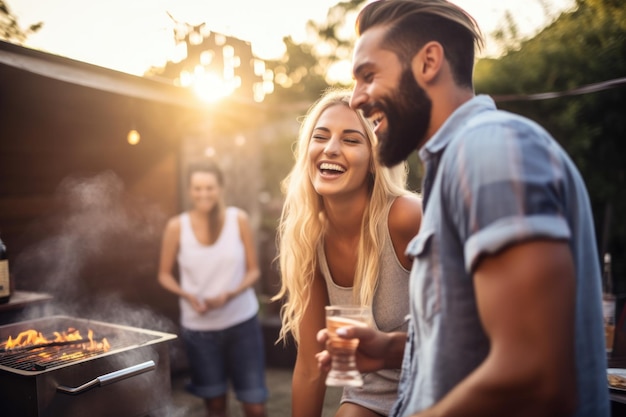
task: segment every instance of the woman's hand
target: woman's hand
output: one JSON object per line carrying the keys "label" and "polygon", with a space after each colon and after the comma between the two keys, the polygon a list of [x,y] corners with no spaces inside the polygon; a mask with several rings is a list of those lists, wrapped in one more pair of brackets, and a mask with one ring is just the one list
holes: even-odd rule
{"label": "woman's hand", "polygon": [[223,306],[228,302],[231,297],[230,297],[229,293],[224,293],[214,297],[206,298],[203,300],[207,310],[217,309]]}
{"label": "woman's hand", "polygon": [[200,314],[204,314],[208,309],[206,304],[204,301],[197,298],[193,295],[191,294],[185,294],[184,297],[189,303],[196,312]]}

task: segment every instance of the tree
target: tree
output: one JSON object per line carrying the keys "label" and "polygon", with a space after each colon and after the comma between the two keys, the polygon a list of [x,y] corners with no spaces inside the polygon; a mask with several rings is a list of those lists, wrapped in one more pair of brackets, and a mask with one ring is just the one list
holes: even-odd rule
{"label": "tree", "polygon": [[306,102],[310,103],[318,98],[329,85],[325,79],[325,68],[314,53],[312,45],[307,43],[297,44],[289,37],[285,37],[283,41],[286,47],[286,52],[282,59],[266,62],[266,66],[274,72],[275,92],[268,100],[268,104],[278,104],[286,102]]}
{"label": "tree", "polygon": [[17,18],[12,14],[8,5],[2,0],[0,0],[0,39],[20,44],[24,43],[29,35],[35,33],[43,27],[43,22],[39,22],[31,25],[25,29],[22,29],[18,22]]}
{"label": "tree", "polygon": [[349,22],[354,17],[365,0],[350,0],[333,5],[328,11],[326,20],[320,23],[309,19],[306,25],[309,40],[301,44],[297,44],[289,37],[283,38],[287,50],[282,59],[268,63],[268,67],[274,71],[276,85],[275,100],[279,102],[285,100],[306,101],[310,103],[320,97],[321,93],[330,86],[349,86],[333,79],[330,75],[334,65],[341,61],[350,61],[355,32]]}
{"label": "tree", "polygon": [[615,278],[623,281],[615,287],[619,291],[626,291],[625,283],[626,218],[614,214],[626,212],[626,196],[622,193],[626,186],[626,174],[625,170],[626,146],[623,139],[626,135],[626,85],[595,93],[534,101],[524,100],[526,94],[567,91],[577,87],[623,77],[626,72],[626,11],[621,0],[577,0],[575,11],[563,14],[534,38],[521,42],[519,49],[511,49],[500,59],[486,59],[478,62],[476,70],[476,90],[494,96],[517,94],[520,99],[498,102],[499,107],[526,115],[546,127],[568,152],[580,170],[589,190],[594,212],[598,240],[599,257],[606,251],[613,252]]}

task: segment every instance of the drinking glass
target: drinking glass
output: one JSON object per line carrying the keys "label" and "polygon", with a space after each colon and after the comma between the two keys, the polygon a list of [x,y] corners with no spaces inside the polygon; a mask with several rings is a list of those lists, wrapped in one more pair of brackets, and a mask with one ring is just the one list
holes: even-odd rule
{"label": "drinking glass", "polygon": [[615,332],[615,297],[613,294],[603,293],[603,312],[604,320],[605,340],[606,350],[607,356],[611,354],[613,349]]}
{"label": "drinking glass", "polygon": [[336,329],[347,326],[360,326],[365,327],[371,325],[371,312],[370,307],[333,305],[335,306],[326,306],[326,326],[328,331],[329,341],[328,350],[331,355],[331,369],[327,376],[326,381],[326,386],[363,386],[363,380],[361,375],[356,366],[356,361],[355,354],[359,343],[359,339],[345,339],[336,335]]}

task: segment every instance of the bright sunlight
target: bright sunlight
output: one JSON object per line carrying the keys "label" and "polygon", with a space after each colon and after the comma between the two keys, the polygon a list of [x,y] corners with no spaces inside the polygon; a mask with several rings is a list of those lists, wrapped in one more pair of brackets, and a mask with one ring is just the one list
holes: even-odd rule
{"label": "bright sunlight", "polygon": [[192,89],[199,98],[206,102],[213,103],[232,94],[241,84],[241,79],[238,77],[233,77],[227,80],[223,78],[218,74],[214,72],[207,72],[201,65],[197,65],[193,73],[186,71],[181,72],[180,77],[180,85],[184,87],[188,87]]}

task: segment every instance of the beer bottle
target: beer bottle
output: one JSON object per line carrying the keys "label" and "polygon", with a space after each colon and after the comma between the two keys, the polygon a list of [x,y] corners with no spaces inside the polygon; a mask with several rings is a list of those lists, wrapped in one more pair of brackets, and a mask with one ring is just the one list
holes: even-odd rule
{"label": "beer bottle", "polygon": [[9,268],[6,247],[0,238],[0,304],[4,304],[9,302],[11,295],[11,289],[9,273]]}
{"label": "beer bottle", "polygon": [[616,302],[612,287],[611,256],[608,252],[604,256],[603,281],[603,308],[604,324],[606,349],[607,353],[611,353],[613,346],[615,327],[615,316]]}

